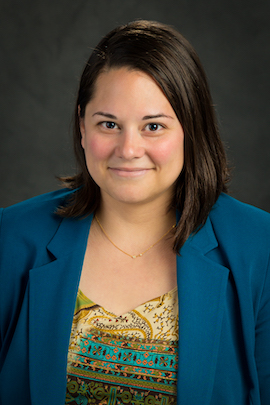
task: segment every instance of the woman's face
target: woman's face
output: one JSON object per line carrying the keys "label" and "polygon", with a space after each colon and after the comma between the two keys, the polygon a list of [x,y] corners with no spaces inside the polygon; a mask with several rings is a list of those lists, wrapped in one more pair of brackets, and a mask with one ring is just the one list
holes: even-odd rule
{"label": "woman's face", "polygon": [[86,106],[85,115],[80,122],[82,138],[81,142],[85,152],[87,166],[90,174],[100,188],[103,201],[128,203],[133,204],[143,204],[154,201],[167,204],[171,201],[176,181],[183,167],[184,157],[184,131],[168,100],[152,78],[144,72],[120,68],[110,70],[99,75],[96,84],[94,96]]}

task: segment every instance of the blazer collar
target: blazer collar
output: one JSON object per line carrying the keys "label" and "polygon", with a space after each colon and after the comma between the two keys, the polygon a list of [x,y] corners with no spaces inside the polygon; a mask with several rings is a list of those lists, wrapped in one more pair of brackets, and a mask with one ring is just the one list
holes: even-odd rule
{"label": "blazer collar", "polygon": [[217,247],[218,246],[218,242],[214,233],[212,223],[209,217],[208,217],[205,224],[202,228],[199,228],[198,232],[190,236],[183,247],[181,251],[181,253],[187,249],[191,248],[203,254],[206,254]]}
{"label": "blazer collar", "polygon": [[55,258],[59,258],[73,251],[78,249],[80,250],[88,236],[89,231],[93,217],[93,214],[81,219],[68,218],[64,218],[60,223],[53,237],[47,246],[47,250],[52,253]]}

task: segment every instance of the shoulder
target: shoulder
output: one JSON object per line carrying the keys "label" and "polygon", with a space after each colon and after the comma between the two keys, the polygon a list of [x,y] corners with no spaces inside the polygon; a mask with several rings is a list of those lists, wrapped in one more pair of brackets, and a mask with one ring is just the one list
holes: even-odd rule
{"label": "shoulder", "polygon": [[255,250],[259,251],[266,248],[268,251],[270,248],[270,214],[260,209],[245,203],[243,203],[227,195],[222,193],[211,211],[209,216],[216,234],[219,242],[224,242],[231,246],[245,246],[246,252],[250,249],[250,253]]}
{"label": "shoulder", "polygon": [[216,203],[213,208],[214,210],[217,209],[221,209],[228,214],[240,214],[244,216],[247,214],[249,215],[250,214],[258,218],[260,217],[267,220],[267,217],[269,221],[270,219],[270,214],[267,212],[261,209],[246,203],[244,203],[229,195],[224,193],[221,193]]}
{"label": "shoulder", "polygon": [[256,224],[258,220],[261,225],[261,221],[262,222],[269,226],[270,224],[270,215],[269,213],[251,205],[242,202],[232,197],[227,194],[221,193],[217,201],[212,210],[211,214],[214,218],[218,216],[222,218],[226,218],[227,220],[236,221],[236,223],[241,222],[242,225],[247,224]]}
{"label": "shoulder", "polygon": [[75,191],[66,188],[58,190],[39,195],[18,203],[3,209],[4,212],[9,211],[13,213],[19,212],[26,211],[37,208],[49,206],[58,206],[58,204],[63,203],[69,195],[70,195]]}
{"label": "shoulder", "polygon": [[58,206],[65,203],[65,201],[71,193],[71,191],[66,189],[48,193],[47,193],[22,202],[1,210],[0,239],[0,247],[1,251],[13,251],[17,249],[18,252],[27,246],[29,248],[35,244],[35,241],[40,244],[48,242],[58,227],[62,220],[62,218],[55,213]]}
{"label": "shoulder", "polygon": [[55,217],[55,212],[58,206],[65,203],[65,201],[72,192],[66,189],[56,191],[37,196],[19,203],[11,206],[2,210],[2,225],[7,223],[9,226],[16,223],[16,228],[21,227],[36,225],[41,222],[46,222],[51,217]]}
{"label": "shoulder", "polygon": [[251,205],[241,202],[230,196],[222,193],[218,199],[212,210],[210,214],[211,219],[218,222],[219,220],[223,225],[225,221],[230,226],[236,229],[240,227],[248,230],[250,229],[263,231],[270,232],[270,215],[269,213]]}

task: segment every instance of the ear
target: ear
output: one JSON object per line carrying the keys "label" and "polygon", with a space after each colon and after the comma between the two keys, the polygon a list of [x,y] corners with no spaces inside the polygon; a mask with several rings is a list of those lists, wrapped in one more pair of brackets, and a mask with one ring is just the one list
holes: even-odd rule
{"label": "ear", "polygon": [[84,149],[85,137],[85,127],[84,118],[82,118],[80,112],[81,114],[81,108],[79,104],[78,109],[78,111],[79,123],[81,135],[81,144]]}

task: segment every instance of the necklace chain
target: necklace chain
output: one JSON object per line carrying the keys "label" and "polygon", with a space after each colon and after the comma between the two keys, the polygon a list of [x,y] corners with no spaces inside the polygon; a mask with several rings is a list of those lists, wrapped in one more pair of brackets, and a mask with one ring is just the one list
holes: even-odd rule
{"label": "necklace chain", "polygon": [[175,228],[175,224],[160,238],[153,244],[144,251],[143,252],[136,255],[132,255],[124,251],[115,244],[110,238],[102,226],[97,216],[95,214],[95,218],[98,224],[102,231],[110,242],[111,242],[113,246],[123,253],[130,257],[134,259],[142,256],[148,251],[152,248],[159,242],[174,228]]}

